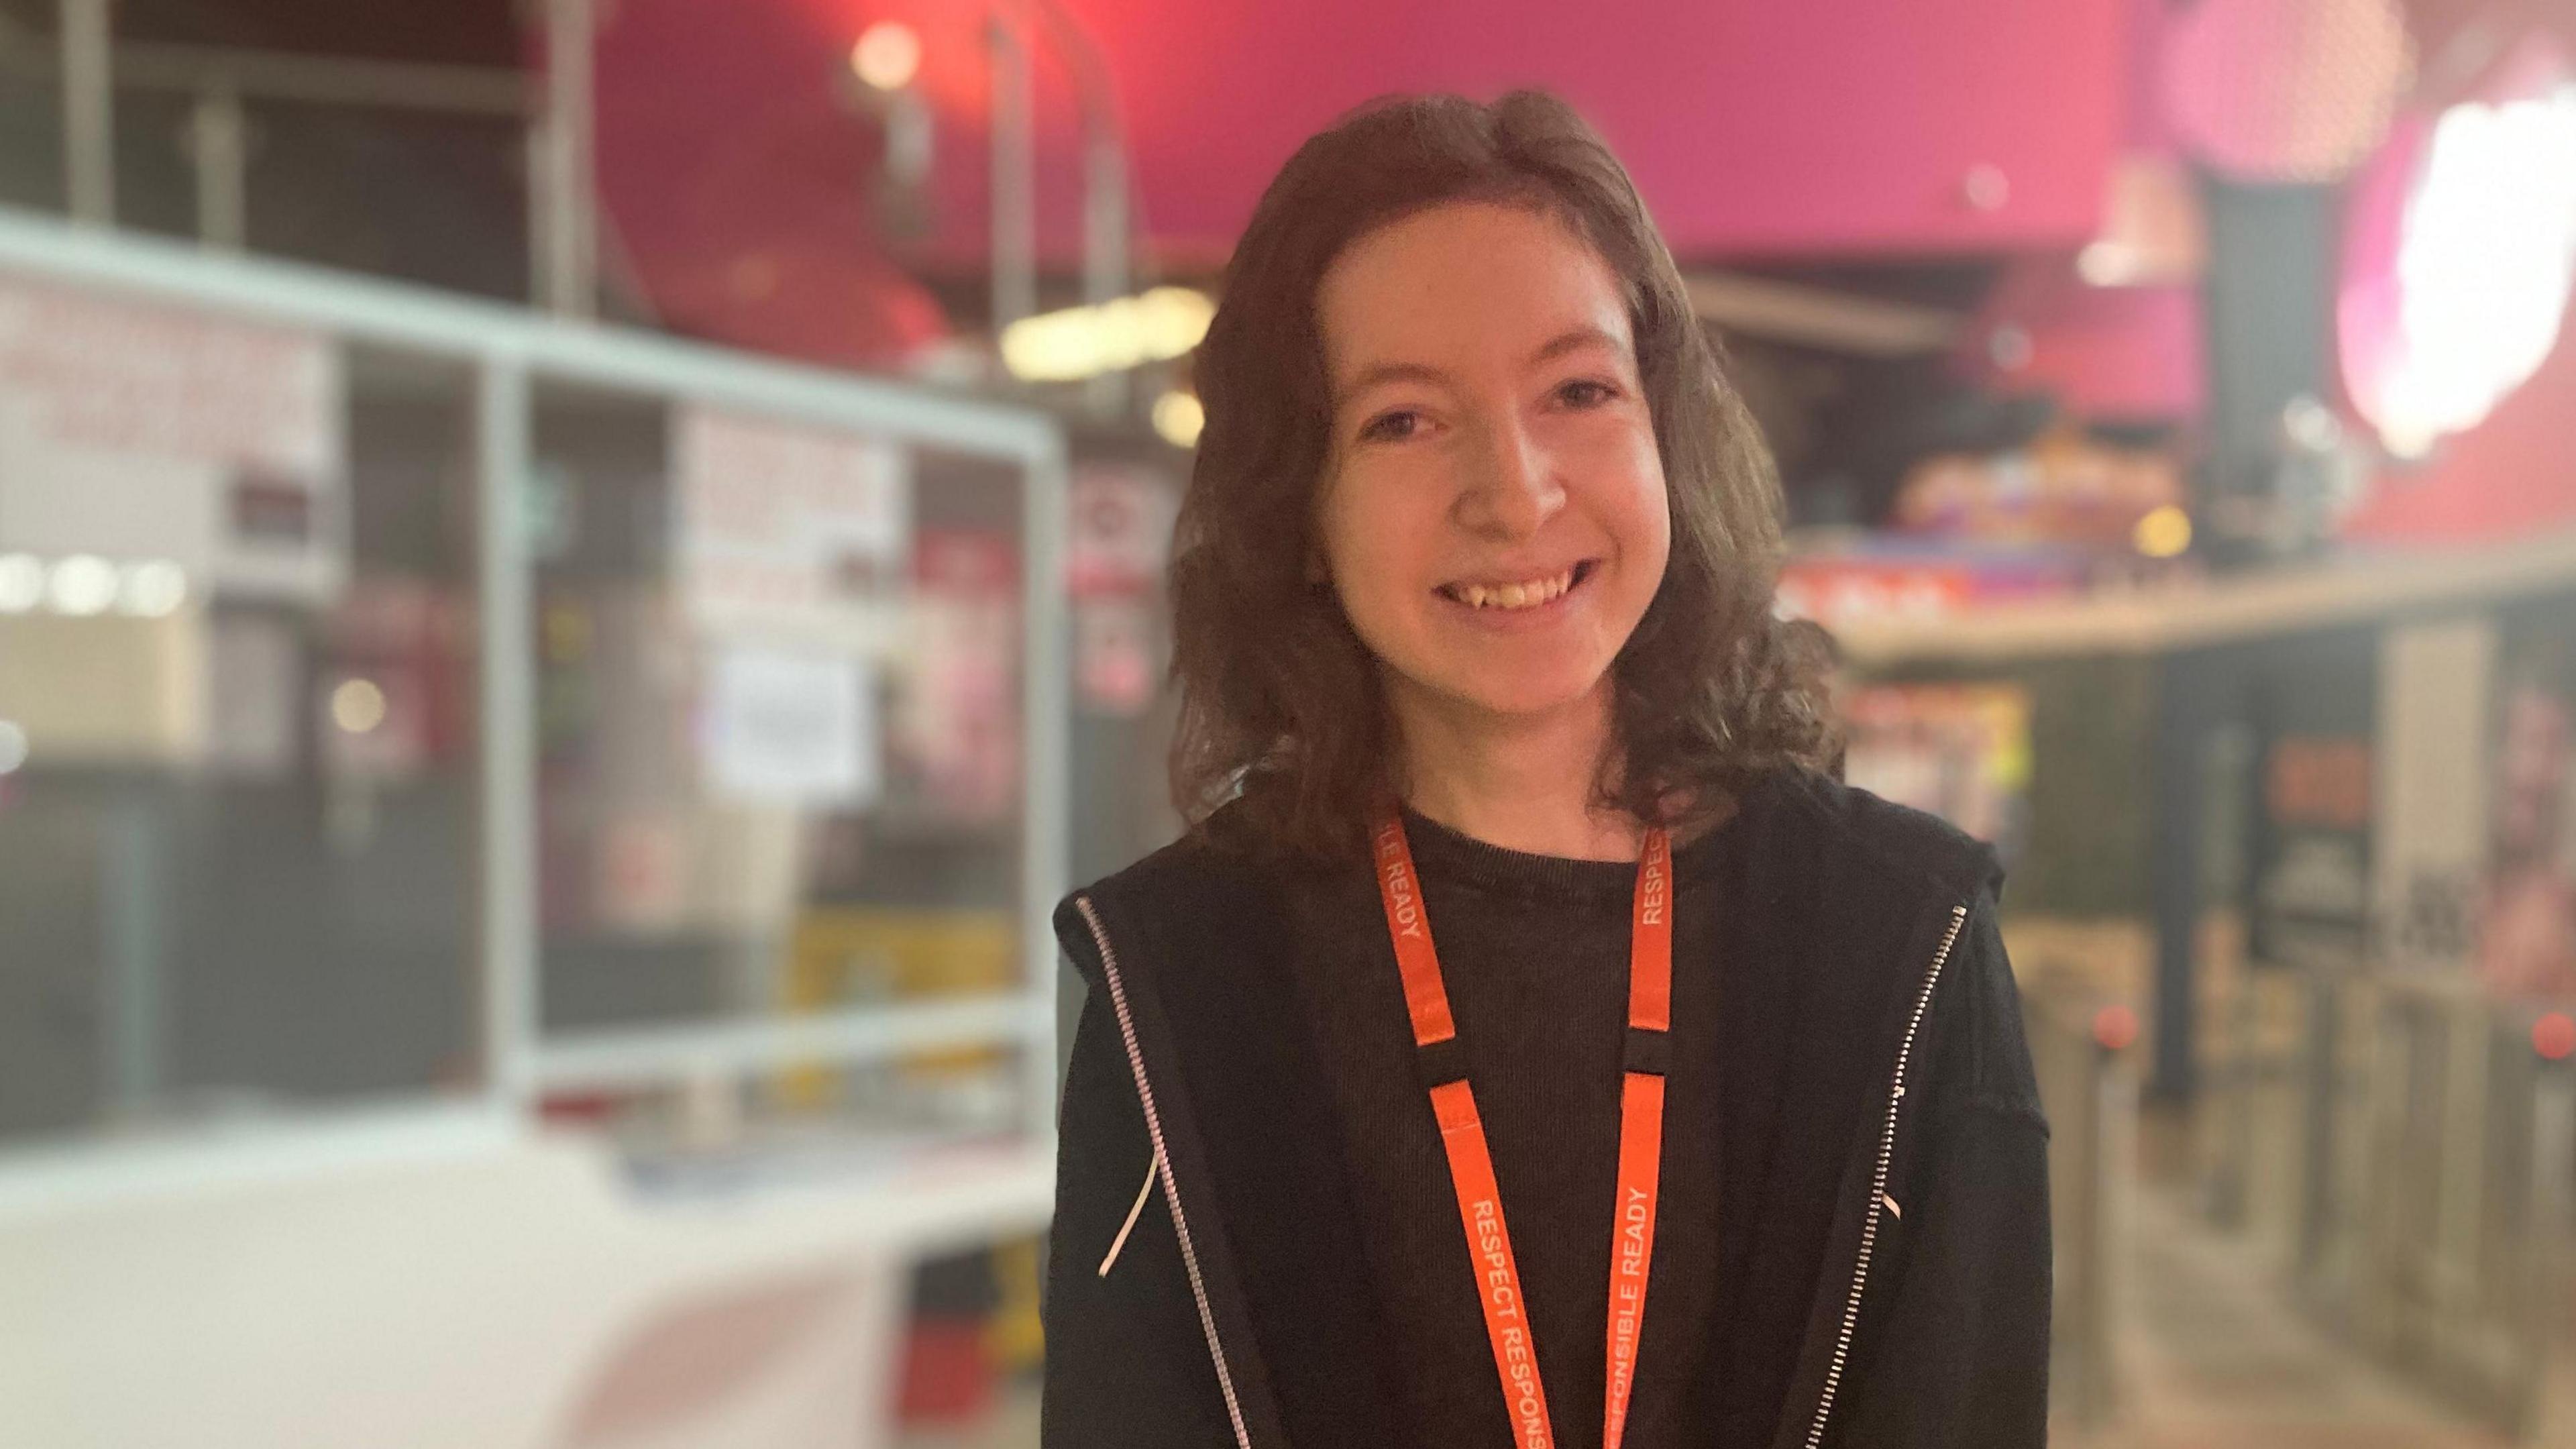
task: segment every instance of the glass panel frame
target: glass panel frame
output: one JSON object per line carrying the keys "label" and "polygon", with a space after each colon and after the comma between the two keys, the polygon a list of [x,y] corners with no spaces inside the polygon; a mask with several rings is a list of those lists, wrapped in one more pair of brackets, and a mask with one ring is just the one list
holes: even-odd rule
{"label": "glass panel frame", "polygon": [[[0,208],[0,275],[318,332],[342,346],[374,346],[462,365],[471,372],[473,493],[477,525],[477,869],[472,881],[481,1081],[472,1093],[407,1097],[362,1109],[289,1114],[169,1142],[78,1141],[41,1149],[0,1148],[0,1198],[153,1173],[132,1163],[135,1152],[296,1163],[298,1140],[341,1140],[367,1121],[440,1123],[426,1139],[449,1144],[452,1124],[527,1121],[546,1092],[590,1085],[682,1084],[709,1070],[782,1071],[819,1062],[853,1065],[969,1045],[1012,1047],[1030,1064],[1054,1061],[1056,952],[1050,912],[1066,886],[1069,701],[1062,550],[1067,525],[1065,440],[1058,425],[1033,410],[731,353],[667,338],[561,321],[444,294],[86,230]],[[601,388],[813,425],[994,460],[1018,469],[1022,482],[1020,585],[1023,827],[1019,839],[1018,972],[1008,991],[895,1006],[855,1006],[808,1016],[546,1037],[539,1012],[531,488],[536,390],[554,384]],[[1025,1132],[1042,1143],[1052,1137],[1052,1077],[1039,1069],[1028,1084]]]}

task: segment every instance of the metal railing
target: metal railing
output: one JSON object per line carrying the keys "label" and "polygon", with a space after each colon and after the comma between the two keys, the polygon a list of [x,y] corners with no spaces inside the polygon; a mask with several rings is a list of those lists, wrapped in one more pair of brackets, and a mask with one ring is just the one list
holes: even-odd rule
{"label": "metal railing", "polygon": [[2498,1002],[2465,977],[2262,968],[2239,986],[2239,1022],[2204,1106],[2214,1127],[2207,1167],[2214,1216],[2275,1241],[2300,1299],[2319,1318],[2351,1341],[2531,1445],[2576,1442],[2576,1096],[2576,1003]]}
{"label": "metal railing", "polygon": [[2081,1426],[2094,1429],[2111,1420],[2120,1404],[2122,1385],[2117,1328],[2127,1308],[2130,1206],[2135,1191],[2137,1075],[2123,1051],[2136,1032],[2129,1009],[2089,988],[2053,984],[2025,989],[2025,1026],[2050,1135],[2049,1157],[2054,1279],[2051,1401]]}
{"label": "metal railing", "polygon": [[249,105],[282,103],[505,120],[522,125],[528,192],[530,298],[550,311],[587,316],[594,310],[596,255],[614,237],[599,233],[590,141],[590,0],[548,0],[543,14],[547,53],[564,59],[541,74],[503,68],[320,56],[245,48],[114,40],[105,0],[64,0],[57,37],[45,38],[0,21],[0,63],[24,76],[57,84],[62,102],[64,199],[68,215],[86,226],[109,227],[118,219],[114,134],[119,90],[187,96],[191,105],[184,150],[194,178],[198,241],[212,249],[239,250],[248,234]]}
{"label": "metal railing", "polygon": [[[242,48],[116,40],[112,32],[109,0],[58,0],[58,35],[42,37],[0,15],[0,65],[60,87],[65,209],[75,221],[100,228],[116,224],[116,96],[121,89],[181,95],[192,101],[184,148],[195,179],[198,240],[218,249],[241,249],[248,231],[249,102],[278,102],[509,120],[521,124],[527,191],[529,296],[533,305],[565,316],[596,315],[602,265],[632,273],[619,233],[597,196],[595,58],[601,0],[538,0],[531,6],[543,56],[538,70],[334,57]],[[1034,62],[1041,51],[1060,64],[1075,89],[1081,135],[1082,297],[1095,305],[1127,293],[1138,271],[1133,166],[1114,80],[1097,40],[1058,0],[996,0],[984,33],[992,75],[989,145],[992,331],[1038,310]],[[1089,399],[1095,410],[1111,414],[1128,404],[1126,377],[1110,373],[1092,381]]]}
{"label": "metal railing", "polygon": [[2375,985],[2366,1142],[2370,1163],[2359,1205],[2352,1323],[2367,1343],[2483,1409],[2531,1443],[2566,1443],[2571,1405],[2552,1401],[2552,1381],[2564,1351],[2576,1227],[2576,1069],[2535,1049],[2535,1032],[2553,1013],[2537,1005],[2493,1003],[2467,981],[2384,979]]}

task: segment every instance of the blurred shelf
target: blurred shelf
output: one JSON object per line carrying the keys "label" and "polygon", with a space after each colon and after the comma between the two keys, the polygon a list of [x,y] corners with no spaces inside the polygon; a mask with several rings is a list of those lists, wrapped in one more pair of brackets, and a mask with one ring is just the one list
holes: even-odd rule
{"label": "blurred shelf", "polygon": [[551,1034],[535,1050],[536,1084],[549,1093],[614,1090],[673,1083],[701,1076],[735,1075],[809,1063],[852,1064],[914,1053],[982,1045],[1026,1045],[1052,1039],[1053,1013],[1035,1010],[1026,991],[851,1008],[807,1017]]}
{"label": "blurred shelf", "polygon": [[1997,606],[1935,617],[1849,622],[1832,629],[1846,660],[1867,670],[1939,662],[2007,662],[2021,659],[2110,654],[2150,654],[2481,603],[2563,588],[2576,589],[2576,529],[2487,547],[2355,554],[2243,576],[2150,590]]}

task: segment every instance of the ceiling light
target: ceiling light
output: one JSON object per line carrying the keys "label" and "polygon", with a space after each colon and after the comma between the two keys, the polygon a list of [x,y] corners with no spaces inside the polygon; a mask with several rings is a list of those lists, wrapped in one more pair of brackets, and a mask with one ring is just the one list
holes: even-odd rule
{"label": "ceiling light", "polygon": [[370,680],[360,678],[345,681],[334,690],[330,699],[330,713],[335,724],[348,734],[361,735],[371,732],[383,723],[387,713],[386,699],[380,687]]}
{"label": "ceiling light", "polygon": [[850,51],[849,64],[854,76],[875,90],[890,92],[903,89],[916,77],[923,54],[919,34],[909,25],[892,20],[872,24],[861,35]]}
{"label": "ceiling light", "polygon": [[1203,293],[1184,287],[1159,287],[1139,295],[1037,315],[1010,324],[1000,335],[1004,363],[1013,375],[1025,381],[1075,381],[1185,355],[1201,342],[1215,313],[1215,303]]}
{"label": "ceiling light", "polygon": [[2457,104],[2439,114],[2415,158],[2396,217],[2393,247],[2347,281],[2342,328],[2346,375],[2355,403],[2393,454],[2421,457],[2445,436],[2472,429],[2537,370],[2553,349],[2576,281],[2576,83],[2563,81],[2525,99]]}
{"label": "ceiling light", "polygon": [[185,600],[187,593],[186,573],[177,563],[166,560],[155,560],[136,565],[125,573],[120,590],[119,603],[124,612],[143,617],[164,617],[176,611]]}
{"label": "ceiling light", "polygon": [[54,565],[47,583],[47,593],[53,608],[64,615],[79,616],[96,615],[107,610],[115,600],[118,590],[118,571],[106,560],[93,555],[74,555]]}
{"label": "ceiling light", "polygon": [[1203,429],[1205,419],[1203,406],[1196,396],[1185,391],[1171,390],[1158,397],[1152,407],[1152,423],[1157,433],[1175,447],[1183,449],[1194,448]]}
{"label": "ceiling light", "polygon": [[0,555],[0,613],[24,613],[32,610],[43,600],[45,573],[41,560],[26,554]]}
{"label": "ceiling light", "polygon": [[2193,526],[2189,515],[2179,506],[2165,505],[2156,508],[2141,517],[2133,528],[2133,543],[2138,553],[2150,558],[2164,559],[2178,557],[2189,549],[2193,536]]}

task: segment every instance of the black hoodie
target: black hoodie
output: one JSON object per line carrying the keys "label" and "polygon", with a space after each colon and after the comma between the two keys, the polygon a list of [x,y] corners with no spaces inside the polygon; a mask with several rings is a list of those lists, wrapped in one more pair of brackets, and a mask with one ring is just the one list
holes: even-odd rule
{"label": "black hoodie", "polygon": [[[1336,1111],[1286,963],[1286,909],[1275,874],[1228,837],[1234,825],[1223,812],[1198,833],[1066,900],[1055,916],[1062,945],[1090,987],[1065,1086],[1046,1316],[1048,1354],[1041,1436],[1050,1449],[1173,1445],[1275,1449],[1398,1444],[1402,1420],[1374,1347],[1380,1334]],[[1812,775],[1780,773],[1746,794],[1732,831],[1754,843],[1729,912],[1782,945],[1798,986],[1778,1028],[1791,1036],[1783,1138],[1807,1156],[1774,1169],[1839,1171],[1841,1185],[1819,1276],[1803,1289],[1805,1330],[1777,1424],[1708,1426],[1711,1446],[2018,1446],[2044,1442],[2050,1279],[2045,1130],[1993,905],[1999,880],[1990,852],[1934,820]]]}

